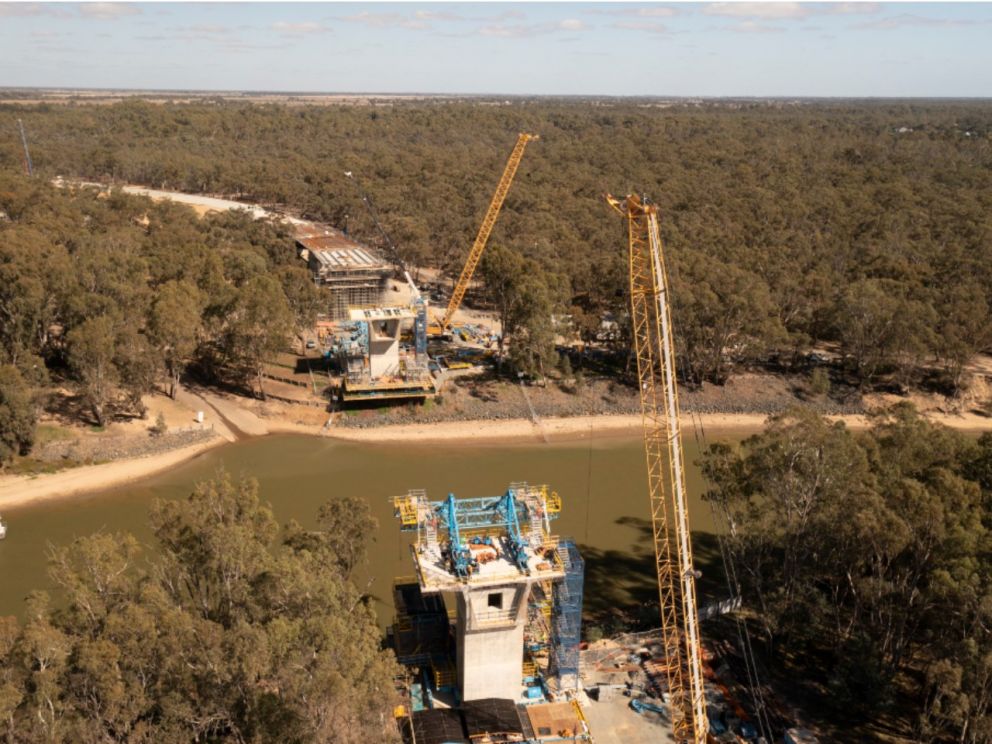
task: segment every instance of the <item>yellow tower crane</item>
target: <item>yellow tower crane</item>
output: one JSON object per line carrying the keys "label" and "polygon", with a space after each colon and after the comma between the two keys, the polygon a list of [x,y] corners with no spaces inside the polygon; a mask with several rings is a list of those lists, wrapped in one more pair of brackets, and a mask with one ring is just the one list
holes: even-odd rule
{"label": "yellow tower crane", "polygon": [[471,248],[460,276],[455,286],[445,312],[439,321],[428,328],[428,335],[435,336],[445,333],[462,301],[483,253],[498,216],[523,156],[526,146],[530,141],[539,139],[538,135],[521,133],[511,153],[474,242]]}
{"label": "yellow tower crane", "polygon": [[659,231],[657,207],[632,194],[621,200],[607,194],[607,202],[627,220],[628,233],[631,315],[637,362],[662,629],[671,717],[675,739],[679,744],[706,744],[708,731],[702,665],[702,656],[690,535],[676,379],[673,334],[668,282]]}

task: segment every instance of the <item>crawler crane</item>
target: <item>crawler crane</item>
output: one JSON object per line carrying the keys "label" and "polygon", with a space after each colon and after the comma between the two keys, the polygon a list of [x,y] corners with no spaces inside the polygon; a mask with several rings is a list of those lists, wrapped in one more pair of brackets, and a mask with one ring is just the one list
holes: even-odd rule
{"label": "crawler crane", "polygon": [[428,326],[428,335],[439,336],[446,332],[456,312],[460,306],[476,268],[480,260],[521,161],[526,147],[530,141],[538,139],[538,135],[521,133],[510,156],[474,242],[471,248],[460,276],[454,288],[446,310],[437,323]]}
{"label": "crawler crane", "polygon": [[632,194],[621,200],[607,194],[607,201],[627,221],[628,235],[631,314],[639,383],[663,641],[665,651],[670,713],[675,739],[679,744],[706,744],[708,731],[693,561],[692,556],[675,369],[674,343],[668,283],[658,225],[657,207]]}

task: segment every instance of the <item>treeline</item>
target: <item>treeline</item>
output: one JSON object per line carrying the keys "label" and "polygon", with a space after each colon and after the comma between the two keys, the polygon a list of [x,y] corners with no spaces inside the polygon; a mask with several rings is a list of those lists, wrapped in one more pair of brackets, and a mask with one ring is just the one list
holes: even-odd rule
{"label": "treeline", "polygon": [[722,382],[739,366],[772,360],[791,365],[817,343],[838,343],[847,380],[858,385],[918,383],[925,374],[949,391],[958,386],[965,363],[989,343],[992,288],[992,107],[984,103],[814,104],[786,107],[763,105],[663,108],[624,102],[423,103],[368,107],[296,107],[234,103],[150,104],[135,100],[111,106],[9,106],[0,111],[0,168],[13,171],[21,166],[14,116],[24,119],[38,172],[226,195],[292,206],[307,216],[344,226],[374,244],[378,237],[354,184],[342,174],[350,170],[368,192],[406,260],[457,275],[517,131],[538,132],[543,139],[530,145],[491,242],[519,254],[552,293],[557,317],[575,317],[586,334],[609,311],[623,324],[626,275],[622,227],[603,204],[602,192],[639,190],[660,204],[675,288],[686,378]]}
{"label": "treeline", "polygon": [[142,415],[141,396],[162,384],[174,395],[179,376],[192,364],[214,379],[244,384],[254,381],[264,361],[283,348],[293,328],[312,321],[320,298],[284,227],[253,219],[242,213],[211,214],[200,220],[190,208],[121,194],[99,195],[95,189],[64,192],[40,180],[0,172],[0,457],[29,449],[34,428],[29,389],[44,389],[50,382],[67,381],[77,386],[92,424],[103,425],[117,414]]}
{"label": "treeline", "polygon": [[94,534],[52,551],[50,573],[61,594],[54,603],[43,592],[30,595],[23,626],[12,617],[0,618],[0,738],[11,744],[56,743],[60,744],[232,742],[262,744],[275,741],[351,743],[398,741],[390,710],[397,698],[393,682],[400,670],[391,652],[382,651],[374,609],[349,576],[365,557],[364,537],[376,528],[364,501],[352,499],[331,500],[321,509],[316,531],[294,523],[281,527],[259,499],[257,483],[249,479],[236,484],[224,473],[198,486],[188,499],[155,503],[150,518],[157,545],[156,556],[148,560],[131,534]]}
{"label": "treeline", "polygon": [[925,421],[906,403],[873,416],[870,430],[858,434],[801,409],[774,418],[764,432],[745,440],[739,448],[713,444],[703,460],[703,470],[714,486],[706,496],[727,519],[726,541],[747,612],[763,640],[766,652],[797,687],[820,702],[845,733],[856,720],[897,720],[903,728],[891,732],[921,742],[992,743],[992,434],[975,439]]}

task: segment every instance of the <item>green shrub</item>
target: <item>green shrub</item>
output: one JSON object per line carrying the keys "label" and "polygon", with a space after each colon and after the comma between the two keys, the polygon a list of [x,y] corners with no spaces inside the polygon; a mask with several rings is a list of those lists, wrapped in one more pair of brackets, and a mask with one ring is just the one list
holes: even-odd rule
{"label": "green shrub", "polygon": [[810,394],[814,396],[826,396],[830,391],[831,386],[829,374],[825,368],[821,367],[817,367],[811,373],[807,384]]}

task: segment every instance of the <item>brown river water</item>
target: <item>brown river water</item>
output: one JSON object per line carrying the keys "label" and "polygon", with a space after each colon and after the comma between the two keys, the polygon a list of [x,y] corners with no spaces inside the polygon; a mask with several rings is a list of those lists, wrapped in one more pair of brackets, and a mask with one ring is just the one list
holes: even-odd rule
{"label": "brown river water", "polygon": [[[366,566],[354,576],[362,587],[368,582],[383,624],[390,622],[392,578],[412,573],[408,534],[401,532],[392,511],[391,498],[412,488],[425,488],[431,500],[441,500],[450,492],[461,497],[499,495],[515,480],[547,485],[563,497],[562,516],[553,527],[558,534],[574,538],[586,560],[586,607],[593,610],[615,605],[650,601],[655,596],[643,446],[638,438],[585,442],[492,444],[480,445],[355,444],[308,436],[276,435],[217,447],[169,471],[111,491],[7,510],[3,515],[9,527],[7,539],[0,543],[0,615],[23,616],[25,596],[33,589],[52,590],[45,559],[50,545],[66,545],[77,537],[96,532],[130,531],[144,546],[153,543],[146,517],[149,505],[156,498],[177,498],[187,495],[196,481],[211,477],[221,466],[236,475],[248,474],[258,478],[262,499],[269,503],[281,524],[293,519],[312,527],[321,503],[345,494],[366,498],[379,522]],[[700,445],[689,435],[685,442],[690,511],[697,561],[704,568],[714,559],[713,518],[701,495],[705,487],[697,465]],[[740,440],[737,434],[722,436],[727,440]]]}

